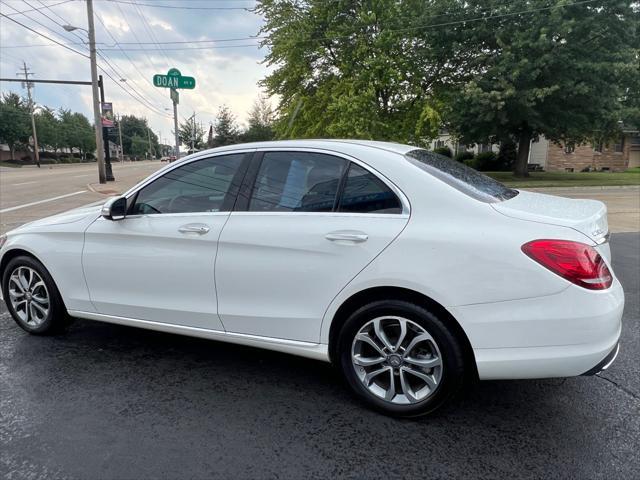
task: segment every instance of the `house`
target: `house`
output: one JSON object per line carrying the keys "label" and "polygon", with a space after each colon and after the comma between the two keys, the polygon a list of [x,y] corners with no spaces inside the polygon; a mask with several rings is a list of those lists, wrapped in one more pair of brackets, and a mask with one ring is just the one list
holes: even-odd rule
{"label": "house", "polygon": [[[611,141],[577,145],[573,144],[560,145],[550,141],[543,136],[536,141],[532,141],[529,156],[529,164],[537,166],[547,171],[555,171],[578,172],[586,170],[607,171],[623,171],[629,168],[640,167],[640,132],[636,128],[624,127],[622,135],[616,140]],[[464,151],[469,151],[475,154],[487,151],[499,152],[499,144],[487,144],[463,145],[453,136],[445,130],[441,130],[439,136],[431,144],[432,149],[448,146],[455,155]]]}
{"label": "house", "polygon": [[529,158],[529,164],[538,164],[547,171],[557,171],[578,172],[587,170],[604,171],[623,171],[630,168],[640,167],[640,134],[637,129],[625,128],[622,135],[618,139],[607,142],[597,142],[579,145],[571,144],[560,145],[553,143],[542,137],[536,142],[532,142]]}

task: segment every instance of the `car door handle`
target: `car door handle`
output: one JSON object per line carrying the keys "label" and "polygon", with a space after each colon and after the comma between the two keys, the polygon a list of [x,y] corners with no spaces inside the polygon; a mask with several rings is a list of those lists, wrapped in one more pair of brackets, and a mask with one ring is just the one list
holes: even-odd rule
{"label": "car door handle", "polygon": [[364,242],[368,240],[368,235],[362,232],[353,232],[338,231],[334,232],[331,232],[325,235],[325,238],[330,241],[342,241],[358,243]]}
{"label": "car door handle", "polygon": [[201,235],[208,233],[210,231],[210,227],[208,225],[199,223],[192,223],[190,224],[183,225],[178,228],[179,233],[193,233]]}

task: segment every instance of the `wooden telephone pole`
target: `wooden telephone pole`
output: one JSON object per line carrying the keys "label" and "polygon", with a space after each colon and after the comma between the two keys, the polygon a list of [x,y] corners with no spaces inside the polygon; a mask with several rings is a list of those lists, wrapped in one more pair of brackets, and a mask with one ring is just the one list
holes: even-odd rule
{"label": "wooden telephone pole", "polygon": [[28,106],[30,114],[31,119],[32,131],[33,145],[34,151],[34,158],[38,167],[40,168],[39,147],[37,138],[37,134],[34,115],[34,103],[32,97],[31,90],[33,87],[33,83],[29,81],[29,76],[34,75],[29,70],[25,62],[23,62],[23,67],[22,72],[18,72],[17,76],[24,75],[25,80],[22,85],[27,89],[28,101]]}

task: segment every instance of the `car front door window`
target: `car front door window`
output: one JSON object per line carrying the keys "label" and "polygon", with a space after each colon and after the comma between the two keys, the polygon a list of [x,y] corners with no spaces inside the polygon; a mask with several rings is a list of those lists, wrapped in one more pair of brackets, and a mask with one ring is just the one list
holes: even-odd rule
{"label": "car front door window", "polygon": [[230,211],[240,178],[240,166],[246,154],[234,154],[195,161],[172,170],[141,189],[137,194],[130,211],[132,215],[149,214],[161,214]]}

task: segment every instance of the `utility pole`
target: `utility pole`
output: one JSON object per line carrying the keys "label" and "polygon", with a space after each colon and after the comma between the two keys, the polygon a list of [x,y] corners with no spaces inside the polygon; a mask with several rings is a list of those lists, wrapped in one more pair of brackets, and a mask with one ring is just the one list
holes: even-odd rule
{"label": "utility pole", "polygon": [[147,122],[147,127],[148,139],[149,149],[151,160],[153,159],[153,152],[151,140],[150,133],[150,129]]}
{"label": "utility pole", "polygon": [[118,115],[118,130],[119,136],[120,156],[119,154],[121,163],[123,163],[123,152],[122,135],[121,130],[120,115]]}
{"label": "utility pole", "polygon": [[99,91],[97,67],[96,55],[95,36],[94,18],[93,9],[93,0],[87,0],[88,32],[90,52],[91,78],[95,129],[96,143],[96,152],[99,175],[99,181],[102,185],[106,183],[106,178],[104,150],[99,99]]}
{"label": "utility pole", "polygon": [[23,72],[16,73],[19,75],[24,75],[25,79],[22,86],[26,87],[28,96],[28,104],[31,118],[34,154],[34,158],[39,169],[40,167],[39,150],[34,114],[34,104],[31,93],[31,88],[33,88],[33,84],[29,80],[29,76],[33,75],[26,66],[26,62],[23,62]]}

